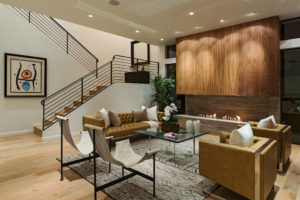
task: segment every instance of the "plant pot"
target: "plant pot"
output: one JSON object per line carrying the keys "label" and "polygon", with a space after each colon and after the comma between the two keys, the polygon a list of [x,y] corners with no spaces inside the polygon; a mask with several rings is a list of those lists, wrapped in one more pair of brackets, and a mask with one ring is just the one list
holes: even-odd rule
{"label": "plant pot", "polygon": [[178,132],[179,130],[179,124],[177,123],[162,123],[162,131],[165,132]]}

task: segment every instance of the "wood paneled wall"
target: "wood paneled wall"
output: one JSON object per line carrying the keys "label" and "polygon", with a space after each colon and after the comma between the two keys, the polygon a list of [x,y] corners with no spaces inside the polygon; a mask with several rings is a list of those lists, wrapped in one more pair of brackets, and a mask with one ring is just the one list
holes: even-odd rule
{"label": "wood paneled wall", "polygon": [[186,114],[193,115],[205,114],[210,115],[215,113],[219,116],[225,116],[223,115],[232,116],[240,116],[242,121],[258,121],[271,115],[275,116],[277,122],[280,122],[280,97],[256,97],[234,96],[210,96],[190,95],[186,95]]}
{"label": "wood paneled wall", "polygon": [[280,96],[280,61],[279,63],[280,48],[279,44],[280,40],[280,22],[278,16],[257,21],[233,26],[189,36],[183,37],[177,39],[177,94],[207,95],[264,96]]}

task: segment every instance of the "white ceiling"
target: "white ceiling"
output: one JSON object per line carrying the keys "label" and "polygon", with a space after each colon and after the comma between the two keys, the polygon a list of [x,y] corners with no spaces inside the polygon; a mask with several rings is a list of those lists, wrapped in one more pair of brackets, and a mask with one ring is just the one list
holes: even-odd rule
{"label": "white ceiling", "polygon": [[[57,18],[83,25],[104,31],[133,39],[158,45],[175,44],[175,38],[196,33],[215,29],[241,23],[278,15],[282,19],[294,18],[300,16],[300,0],[119,0],[120,6],[113,6],[108,3],[109,0],[0,0],[1,2],[44,14]],[[249,12],[254,12],[258,15],[252,16],[245,16]],[[203,27],[198,30],[193,29],[196,25]],[[192,17],[188,14],[191,10],[195,13]],[[220,23],[220,19],[225,19],[225,23]],[[93,15],[93,19],[88,17],[89,13]],[[141,33],[135,33],[137,29]],[[159,40],[164,37],[164,41]],[[176,34],[175,31],[181,32]]]}

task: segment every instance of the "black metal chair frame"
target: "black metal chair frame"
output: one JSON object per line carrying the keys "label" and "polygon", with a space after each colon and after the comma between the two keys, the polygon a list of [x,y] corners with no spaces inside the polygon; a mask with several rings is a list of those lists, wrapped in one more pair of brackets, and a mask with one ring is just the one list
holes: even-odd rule
{"label": "black metal chair frame", "polygon": [[[78,163],[86,161],[90,161],[92,158],[94,163],[93,165],[94,175],[94,199],[97,200],[97,192],[119,183],[128,179],[136,175],[138,175],[144,178],[153,182],[153,194],[154,198],[156,196],[155,191],[155,154],[153,154],[153,177],[147,175],[131,168],[122,167],[122,177],[120,178],[100,186],[97,186],[96,175],[97,175],[96,170],[96,158],[100,156],[96,153],[96,148],[95,150],[96,145],[95,134],[95,130],[93,130],[93,155],[90,154],[88,157],[82,158],[77,160],[71,161],[64,163],[63,160],[63,123],[60,124],[61,132],[61,160],[58,160],[61,164],[60,168],[61,172],[61,176],[60,181],[64,181],[63,172],[63,167],[65,167]],[[131,173],[125,176],[124,173],[124,169],[125,169],[131,172]],[[109,141],[109,146],[111,152],[112,141],[112,138],[110,138]],[[109,163],[109,169],[108,173],[112,172],[111,171],[111,163]]]}
{"label": "black metal chair frame", "polygon": [[[94,200],[97,200],[97,192],[105,189],[109,187],[119,183],[128,179],[136,175],[138,175],[144,178],[153,182],[153,194],[154,198],[156,196],[155,191],[155,154],[153,154],[153,177],[147,175],[143,173],[138,171],[131,168],[122,167],[122,177],[120,178],[105,184],[101,185],[102,186],[97,186],[96,174],[96,162],[97,154],[95,149],[96,145],[95,134],[96,134],[94,129],[93,132],[93,155],[94,167],[93,165],[94,171]],[[124,173],[124,169],[125,169],[131,172],[131,173],[125,176]]]}

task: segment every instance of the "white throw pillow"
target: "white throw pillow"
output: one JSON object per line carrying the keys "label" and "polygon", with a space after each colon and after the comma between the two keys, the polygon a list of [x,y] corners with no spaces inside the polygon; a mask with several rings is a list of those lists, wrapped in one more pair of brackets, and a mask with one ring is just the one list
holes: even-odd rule
{"label": "white throw pillow", "polygon": [[104,119],[105,125],[104,129],[105,127],[105,129],[109,127],[110,126],[110,122],[108,114],[108,112],[103,108],[101,109],[96,112],[96,116],[97,118],[101,118]]}
{"label": "white throw pillow", "polygon": [[230,135],[229,140],[229,144],[238,145],[238,146],[247,147],[251,146],[253,142],[253,132],[251,127],[250,124],[247,124],[238,129],[233,130]]}
{"label": "white throw pillow", "polygon": [[[155,106],[151,108],[147,108],[147,115],[149,121],[158,121],[157,114],[157,106]],[[142,109],[146,108],[145,106],[142,106]]]}
{"label": "white throw pillow", "polygon": [[272,114],[272,116],[270,116],[264,119],[260,120],[260,121],[257,126],[257,128],[276,128],[276,123],[275,118]]}

